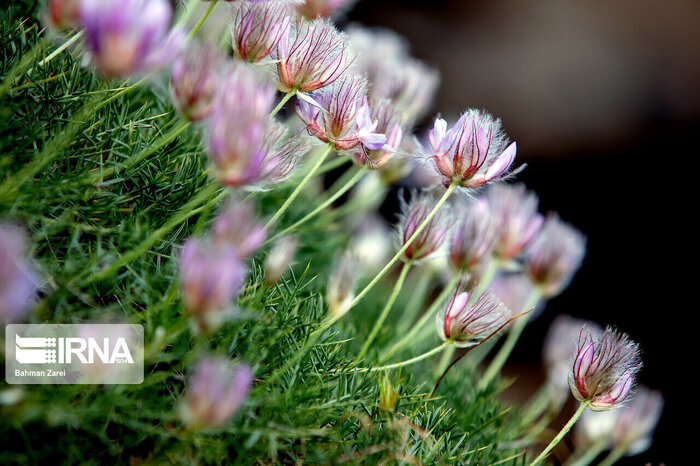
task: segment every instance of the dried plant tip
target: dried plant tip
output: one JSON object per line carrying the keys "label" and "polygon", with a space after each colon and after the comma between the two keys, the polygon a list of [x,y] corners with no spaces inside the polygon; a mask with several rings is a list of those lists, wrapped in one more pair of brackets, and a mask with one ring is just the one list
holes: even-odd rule
{"label": "dried plant tip", "polygon": [[326,293],[326,298],[331,314],[337,318],[348,312],[351,304],[355,296],[355,286],[359,276],[360,267],[358,265],[357,260],[350,251],[346,252],[336,260],[329,278]]}
{"label": "dried plant tip", "polygon": [[36,271],[29,261],[26,255],[26,236],[23,230],[12,225],[0,223],[0,323],[7,323],[17,322],[25,317],[35,304],[40,281]]}
{"label": "dried plant tip", "polygon": [[470,347],[478,344],[508,323],[511,316],[510,311],[488,290],[477,299],[470,302],[471,295],[467,292],[460,292],[459,287],[458,290],[452,297],[443,313],[438,313],[437,320],[437,327],[439,335],[443,341],[452,341],[457,347]]}
{"label": "dried plant tip", "polygon": [[457,222],[452,231],[450,243],[450,258],[451,264],[455,270],[475,271],[480,265],[486,263],[489,259],[494,246],[494,222],[487,205],[483,200],[478,200],[469,205],[456,207],[455,217]]}
{"label": "dried plant tip", "polygon": [[189,121],[199,121],[207,117],[212,111],[216,89],[222,78],[222,72],[223,57],[219,53],[216,48],[210,45],[194,44],[189,46],[183,54],[177,57],[172,67],[171,80],[171,94],[175,108]]}
{"label": "dried plant tip", "polygon": [[[398,229],[400,243],[398,247],[403,247],[429,215],[435,205],[433,198],[428,194],[420,195],[414,192],[411,196],[411,200],[407,204],[400,196],[401,214]],[[444,222],[442,212],[438,212],[409,246],[404,253],[404,260],[419,260],[428,256],[439,248],[445,239],[448,229]]]}
{"label": "dried plant tip", "polygon": [[232,43],[235,55],[243,60],[251,62],[258,62],[272,53],[283,35],[289,35],[289,29],[291,25],[291,11],[290,6],[287,2],[271,0],[262,2],[242,2],[234,4],[233,11]]}
{"label": "dried plant tip", "polygon": [[598,411],[604,411],[619,407],[627,398],[634,383],[635,376],[641,366],[640,350],[637,344],[630,340],[627,335],[608,328],[601,337],[595,340],[589,331],[584,328],[580,333],[577,353],[569,378],[569,384],[574,397],[581,402],[588,402],[591,410]]}

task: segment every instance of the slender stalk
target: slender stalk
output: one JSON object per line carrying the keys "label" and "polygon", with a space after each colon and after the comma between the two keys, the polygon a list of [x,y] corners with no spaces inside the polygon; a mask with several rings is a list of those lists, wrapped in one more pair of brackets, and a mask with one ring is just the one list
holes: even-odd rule
{"label": "slender stalk", "polygon": [[[158,241],[177,226],[191,217],[201,212],[206,210],[225,196],[227,191],[223,190],[219,191],[220,187],[213,182],[203,189],[193,198],[181,207],[175,215],[166,223],[162,227],[155,231],[135,248],[125,254],[98,273],[87,279],[85,285],[102,280],[116,272],[122,267],[130,263],[147,251]],[[218,196],[212,197],[212,196],[218,192]]]}
{"label": "slender stalk", "polygon": [[455,288],[459,282],[460,277],[458,273],[442,291],[438,297],[433,302],[428,310],[424,313],[420,319],[404,337],[392,346],[387,353],[384,354],[380,360],[387,360],[395,353],[410,343],[415,343],[417,340],[415,336],[420,330],[434,315],[436,310]]}
{"label": "slender stalk", "polygon": [[209,7],[188,35],[188,38],[192,38],[199,31],[206,21],[211,14],[218,3],[218,0],[211,0]]}
{"label": "slender stalk", "polygon": [[450,364],[453,358],[456,351],[456,346],[453,346],[444,352],[434,374],[436,375],[444,373]]}
{"label": "slender stalk", "polygon": [[39,62],[38,66],[43,66],[48,63],[61,53],[72,45],[77,41],[82,38],[84,34],[84,30],[79,30],[81,31],[76,32],[73,36],[60,46],[45,58]]}
{"label": "slender stalk", "polygon": [[404,283],[406,277],[411,267],[412,263],[413,262],[409,261],[404,264],[391,294],[373,327],[358,356],[359,360],[366,354],[386,319],[395,302]]}
{"label": "slender stalk", "polygon": [[329,143],[326,150],[319,158],[311,169],[307,172],[306,176],[302,179],[294,190],[283,204],[267,223],[265,226],[266,230],[270,228],[280,217],[284,213],[294,200],[300,193],[304,187],[321,166],[334,147],[333,143]]}
{"label": "slender stalk", "polygon": [[554,438],[545,449],[529,466],[534,466],[540,463],[569,431],[583,413],[588,407],[591,401],[586,401],[580,404],[578,409],[567,423],[561,430]]}
{"label": "slender stalk", "polygon": [[[510,330],[505,341],[483,375],[478,386],[479,390],[484,390],[500,372],[515,346],[521,335],[529,319],[529,314],[528,316],[516,322]],[[527,310],[535,307],[541,296],[541,293],[538,288],[533,288],[524,308]]]}
{"label": "slender stalk", "polygon": [[275,116],[287,102],[296,92],[293,90],[286,93],[278,104],[272,111],[270,114],[271,118]]}
{"label": "slender stalk", "polygon": [[355,370],[358,372],[372,372],[389,370],[407,366],[428,358],[434,355],[439,353],[447,347],[453,345],[453,342],[447,341],[437,347],[432,349],[427,352],[415,357],[405,361],[388,365],[370,368],[361,368]]}
{"label": "slender stalk", "polygon": [[354,307],[379,281],[401,257],[410,246],[415,239],[420,235],[445,202],[458,186],[457,184],[453,183],[448,188],[432,210],[424,220],[417,228],[411,237],[407,240],[403,246],[378,274],[374,278],[355,298],[351,304],[350,308]]}
{"label": "slender stalk", "polygon": [[413,291],[407,302],[405,309],[403,311],[397,326],[397,330],[398,334],[403,334],[412,328],[412,323],[414,323],[419,312],[423,305],[430,286],[434,278],[434,274],[429,271],[425,271],[419,275],[417,283],[413,284],[412,289]]}
{"label": "slender stalk", "polygon": [[587,466],[595,460],[607,447],[609,443],[609,439],[605,438],[599,440],[588,447],[583,454],[579,455],[571,460],[566,462],[566,466]]}
{"label": "slender stalk", "polygon": [[268,243],[294,230],[324,210],[355,185],[362,177],[366,171],[365,166],[355,173],[355,175],[349,180],[329,198],[311,212],[293,224],[278,233],[265,242]]}
{"label": "slender stalk", "polygon": [[623,457],[627,450],[627,446],[623,444],[618,446],[609,453],[602,461],[598,466],[611,466]]}

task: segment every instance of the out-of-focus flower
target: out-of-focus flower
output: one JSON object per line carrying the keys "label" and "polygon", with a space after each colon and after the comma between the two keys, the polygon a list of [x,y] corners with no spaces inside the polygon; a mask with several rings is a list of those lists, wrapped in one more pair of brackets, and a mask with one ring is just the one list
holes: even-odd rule
{"label": "out-of-focus flower", "polygon": [[245,201],[235,198],[229,200],[219,216],[215,220],[212,229],[213,240],[222,244],[228,244],[233,245],[241,260],[250,256],[262,245],[266,238],[266,232],[263,224],[258,221],[254,207],[250,202]]}
{"label": "out-of-focus flower", "polygon": [[550,394],[556,403],[563,402],[568,394],[569,387],[567,382],[569,373],[571,369],[571,361],[575,358],[577,351],[576,342],[584,326],[594,339],[598,339],[603,333],[603,329],[598,325],[592,322],[579,319],[566,315],[558,315],[550,326],[545,337],[542,352],[542,356],[547,376],[547,384]]}
{"label": "out-of-focus flower", "polygon": [[352,302],[355,296],[355,286],[359,276],[360,268],[358,265],[357,260],[349,250],[337,259],[334,265],[329,278],[326,293],[326,298],[331,314],[335,317],[340,317],[349,311]]}
{"label": "out-of-focus flower", "polygon": [[578,401],[590,403],[589,408],[594,411],[604,411],[619,407],[627,398],[634,383],[635,376],[641,366],[641,361],[638,345],[629,339],[626,334],[607,328],[601,337],[595,340],[589,331],[584,328],[580,333],[577,353],[572,370],[569,375],[569,385],[574,396]]}
{"label": "out-of-focus flower", "polygon": [[452,341],[457,347],[468,347],[476,345],[491,335],[508,322],[511,316],[509,310],[488,290],[470,303],[471,294],[467,292],[462,292],[458,289],[449,302],[444,313],[438,313],[437,320],[437,327],[440,338],[444,341]]}
{"label": "out-of-focus flower", "polygon": [[263,2],[242,2],[233,4],[233,13],[232,44],[236,56],[250,62],[258,62],[271,54],[276,47],[282,35],[288,36],[291,25],[291,11],[288,2],[272,0]]}
{"label": "out-of-focus flower", "polygon": [[246,277],[247,271],[234,246],[229,244],[223,244],[192,238],[184,244],[180,259],[180,278],[181,290],[185,309],[188,314],[193,317],[198,326],[198,330],[207,332],[217,328],[227,316],[232,308],[234,299],[240,291]]}
{"label": "out-of-focus flower", "polygon": [[93,62],[102,74],[108,77],[123,77],[134,73],[147,72],[160,66],[171,60],[181,48],[185,40],[184,32],[178,29],[170,32],[170,25],[172,10],[170,3],[165,0],[82,0],[80,10],[80,22],[85,31],[87,45]]}
{"label": "out-of-focus flower", "polygon": [[[408,203],[400,196],[401,210],[400,220],[398,227],[399,247],[403,247],[414,234],[433,209],[435,205],[431,195],[413,193]],[[445,239],[449,228],[444,224],[442,212],[438,212],[409,246],[404,253],[404,259],[411,260],[419,260],[426,257],[438,249]]]}
{"label": "out-of-focus flower", "polygon": [[357,0],[300,0],[297,8],[299,13],[310,19],[321,17],[331,17],[349,9]]}
{"label": "out-of-focus flower", "polygon": [[19,228],[12,225],[0,223],[0,323],[11,323],[22,319],[34,307],[39,284],[39,278],[37,273],[26,257],[26,237],[24,232]]}
{"label": "out-of-focus flower", "polygon": [[228,423],[244,402],[253,383],[253,371],[249,365],[242,363],[236,364],[230,360],[218,357],[209,357],[199,361],[190,377],[186,392],[180,406],[180,410],[183,422],[193,428],[217,429]]}
{"label": "out-of-focus flower", "polygon": [[370,111],[366,96],[366,80],[360,75],[351,75],[342,78],[332,85],[312,94],[312,98],[320,104],[320,108],[301,99],[297,100],[296,107],[297,114],[304,122],[309,133],[324,142],[332,142],[337,150],[344,151],[354,149],[363,151],[384,149],[391,150],[386,144],[387,136],[377,131],[378,122],[370,120]]}
{"label": "out-of-focus flower", "polygon": [[67,29],[77,27],[79,23],[80,13],[80,5],[82,0],[49,0],[48,5],[48,13],[47,17],[50,25],[58,29]]}
{"label": "out-of-focus flower", "polygon": [[302,20],[297,21],[294,26],[288,29],[286,34],[282,34],[273,57],[276,61],[279,81],[279,89],[285,92],[295,91],[302,92],[309,92],[319,89],[332,83],[345,71],[348,65],[347,39],[327,20],[316,19],[309,22]]}
{"label": "out-of-focus flower", "polygon": [[508,144],[508,140],[501,128],[501,122],[490,115],[476,110],[468,110],[448,132],[446,120],[438,118],[429,134],[430,150],[426,155],[428,161],[442,178],[442,182],[446,187],[455,182],[458,186],[469,188],[477,188],[489,182],[501,179],[514,160],[517,148],[515,142]]}
{"label": "out-of-focus flower", "polygon": [[551,213],[546,220],[542,228],[527,254],[525,264],[525,268],[530,278],[542,291],[544,295],[550,297],[559,293],[567,286],[582,263],[586,249],[586,238],[582,233],[570,225],[561,221],[557,215]]}
{"label": "out-of-focus flower", "polygon": [[265,279],[268,284],[276,283],[282,276],[289,267],[296,253],[298,245],[297,241],[294,237],[288,236],[283,236],[277,240],[268,254],[264,263],[265,273]]}
{"label": "out-of-focus flower", "polygon": [[355,160],[361,164],[373,169],[379,169],[384,167],[394,155],[394,151],[400,147],[403,139],[404,131],[398,114],[395,110],[390,100],[386,99],[379,100],[373,99],[369,99],[370,126],[376,122],[373,132],[385,135],[385,145],[392,150],[388,150],[381,148],[374,150],[369,149],[363,144],[359,145],[357,150],[353,154]]}
{"label": "out-of-focus flower", "polygon": [[351,48],[358,53],[357,62],[359,71],[367,75],[370,83],[370,97],[377,99],[389,99],[400,114],[403,123],[413,123],[422,117],[431,104],[439,83],[439,73],[409,55],[406,41],[394,32],[386,29],[369,29],[359,26],[353,26],[348,29]]}
{"label": "out-of-focus flower", "polygon": [[487,205],[482,199],[468,205],[457,207],[456,224],[452,230],[450,245],[450,258],[451,264],[455,270],[459,271],[463,270],[472,271],[490,258],[491,252],[494,246],[494,223]]}
{"label": "out-of-focus flower", "polygon": [[287,129],[281,124],[275,122],[268,116],[274,103],[274,89],[262,82],[257,72],[242,66],[235,66],[217,93],[213,110],[207,122],[207,137],[209,153],[216,167],[216,173],[221,183],[230,186],[247,186],[260,183],[275,184],[287,178],[300,159],[310,149],[310,142],[306,136],[299,134],[291,138],[287,138]]}
{"label": "out-of-focus flower", "polygon": [[212,111],[217,86],[222,78],[222,70],[223,58],[212,45],[194,44],[189,46],[183,54],[177,57],[173,64],[171,76],[171,92],[174,105],[179,112],[190,121],[199,121],[207,117]]}
{"label": "out-of-focus flower", "polygon": [[392,245],[390,230],[385,221],[375,214],[365,215],[362,222],[358,227],[351,241],[351,248],[355,257],[358,259],[365,273],[369,275],[378,273],[388,261]]}
{"label": "out-of-focus flower", "polygon": [[639,387],[635,393],[635,397],[618,411],[618,415],[613,432],[613,441],[615,445],[625,448],[626,452],[629,456],[636,455],[648,449],[652,442],[652,436],[663,410],[664,400],[660,392],[651,390],[645,387]]}
{"label": "out-of-focus flower", "polygon": [[586,410],[576,424],[574,433],[577,446],[577,451],[583,451],[599,443],[603,444],[602,448],[610,448],[612,445],[612,434],[618,415],[621,410],[615,410],[598,412]]}
{"label": "out-of-focus flower", "polygon": [[496,242],[494,251],[496,256],[503,261],[508,261],[517,258],[530,244],[534,240],[544,221],[544,216],[537,212],[538,200],[536,193],[528,191],[522,183],[513,185],[502,183],[496,183],[489,186],[485,196],[496,226]]}

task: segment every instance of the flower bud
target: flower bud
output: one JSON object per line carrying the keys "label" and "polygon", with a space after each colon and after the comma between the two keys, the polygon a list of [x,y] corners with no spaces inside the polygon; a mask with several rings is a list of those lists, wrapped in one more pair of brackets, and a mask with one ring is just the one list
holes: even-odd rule
{"label": "flower bud", "polygon": [[192,45],[181,55],[174,62],[171,75],[171,95],[175,107],[188,121],[199,121],[207,117],[212,111],[216,88],[222,77],[221,69],[223,58],[214,47],[202,45]]}
{"label": "flower bud", "polygon": [[242,2],[234,4],[233,9],[234,15],[232,33],[232,42],[235,55],[243,60],[251,62],[258,62],[268,56],[276,47],[282,35],[288,36],[291,25],[291,10],[289,4],[283,1],[273,1],[259,2]]}
{"label": "flower bud", "polygon": [[355,286],[359,276],[359,269],[356,258],[350,252],[346,252],[336,260],[328,280],[326,294],[326,298],[331,314],[335,317],[340,317],[349,311],[352,302],[355,296]]}
{"label": "flower bud", "polygon": [[[400,240],[399,247],[403,247],[414,234],[436,205],[429,194],[419,195],[413,192],[410,203],[406,203],[402,197],[400,198],[401,208],[401,213],[398,231]],[[442,212],[438,212],[409,246],[404,253],[404,260],[419,260],[426,257],[438,249],[442,244],[447,234],[448,228],[444,225]]]}
{"label": "flower bud", "polygon": [[283,275],[289,267],[296,253],[298,245],[297,241],[294,237],[288,236],[283,236],[277,240],[268,254],[264,264],[266,284],[270,285],[276,283]]}
{"label": "flower bud", "polygon": [[39,276],[29,261],[26,255],[26,234],[20,229],[11,225],[0,223],[0,323],[12,323],[23,319],[34,306],[39,285]]}
{"label": "flower bud", "polygon": [[242,363],[236,364],[227,359],[216,357],[208,357],[197,364],[192,374],[188,379],[188,385],[180,406],[181,417],[185,424],[193,428],[215,429],[225,426],[239,409],[246,398],[253,382],[253,372],[250,366]]}
{"label": "flower bud", "polygon": [[498,330],[507,323],[511,316],[509,310],[488,290],[476,299],[470,302],[471,294],[467,292],[461,292],[459,287],[450,300],[444,313],[437,313],[437,327],[440,338],[444,341],[452,341],[458,347],[468,347],[475,346]]}
{"label": "flower bud", "polygon": [[452,231],[450,242],[450,259],[452,267],[458,271],[464,270],[473,271],[480,265],[488,261],[494,245],[494,222],[487,205],[484,201],[478,200],[469,205],[457,207],[456,217],[457,223]]}
{"label": "flower bud", "polygon": [[578,401],[590,403],[589,407],[594,411],[604,411],[619,407],[627,398],[634,383],[635,376],[641,366],[641,361],[638,345],[630,340],[627,335],[608,328],[601,337],[595,340],[589,331],[584,328],[580,333],[577,353],[569,379],[570,388],[574,396]]}

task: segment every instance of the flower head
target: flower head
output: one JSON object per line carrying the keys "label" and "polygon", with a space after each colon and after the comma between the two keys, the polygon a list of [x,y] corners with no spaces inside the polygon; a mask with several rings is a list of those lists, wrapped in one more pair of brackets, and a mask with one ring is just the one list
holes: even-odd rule
{"label": "flower head", "polygon": [[211,113],[214,103],[216,88],[222,77],[222,68],[223,58],[213,46],[201,45],[190,45],[182,55],[178,56],[172,66],[171,79],[171,94],[174,105],[181,114],[191,121],[199,121],[205,118]]}
{"label": "flower head", "polygon": [[26,236],[22,230],[14,226],[0,223],[0,323],[12,323],[23,318],[34,306],[39,283],[39,276],[26,257]]}
{"label": "flower head", "polygon": [[79,25],[80,9],[81,0],[49,0],[48,5],[48,21],[54,28],[63,29],[73,28]]}
{"label": "flower head", "polygon": [[244,259],[250,256],[262,245],[266,238],[266,232],[263,224],[258,221],[253,205],[249,202],[234,198],[229,200],[219,216],[215,220],[212,229],[212,236],[216,243],[233,245],[240,259]]}
{"label": "flower head", "polygon": [[183,421],[191,427],[212,429],[224,426],[238,410],[245,400],[253,382],[253,372],[250,366],[242,363],[236,364],[227,359],[216,357],[209,357],[199,361],[190,377],[186,392],[180,406]]}
{"label": "flower head", "polygon": [[485,202],[481,200],[476,201],[467,206],[460,206],[456,215],[456,224],[452,231],[450,243],[450,258],[452,266],[457,270],[473,271],[481,264],[489,260],[491,252],[494,246],[494,224],[493,219]]}
{"label": "flower head", "polygon": [[[401,215],[398,230],[400,242],[400,246],[405,245],[429,215],[435,204],[430,194],[419,195],[413,192],[410,202],[407,203],[400,197],[401,209]],[[438,212],[409,246],[404,253],[404,258],[408,260],[419,260],[426,257],[438,249],[442,244],[447,234],[448,228],[444,223],[442,213]]]}
{"label": "flower head", "polygon": [[365,127],[369,129],[373,133],[386,136],[377,138],[377,142],[385,139],[385,144],[377,150],[368,149],[366,145],[360,144],[355,151],[353,155],[355,160],[361,164],[373,169],[379,169],[384,167],[394,155],[394,151],[400,147],[404,136],[404,129],[399,117],[398,113],[394,108],[390,100],[386,99],[377,100],[375,99],[368,99],[369,105],[369,125],[365,120]]}
{"label": "flower head", "polygon": [[353,149],[362,151],[375,150],[386,148],[387,136],[377,131],[378,121],[370,119],[370,110],[366,96],[366,81],[364,77],[357,75],[350,75],[342,78],[332,85],[312,94],[312,98],[320,104],[321,108],[301,99],[297,100],[296,107],[297,114],[306,123],[308,132],[325,142],[333,142],[337,150],[345,151]]}
{"label": "flower head", "polygon": [[490,115],[476,110],[468,110],[451,129],[447,130],[447,121],[438,118],[429,134],[430,150],[427,156],[445,186],[455,183],[460,186],[468,188],[477,188],[487,183],[501,178],[511,165],[516,155],[516,143],[508,144],[508,140],[501,128],[501,122]]}
{"label": "flower head", "polygon": [[82,0],[80,11],[80,22],[85,31],[87,44],[92,60],[102,74],[109,77],[121,77],[140,72],[147,72],[162,65],[174,57],[184,42],[184,33],[180,30],[170,31],[170,22],[172,14],[172,8],[167,0]]}
{"label": "flower head", "polygon": [[633,385],[635,376],[641,366],[641,361],[638,345],[629,339],[627,335],[608,328],[598,339],[594,339],[590,332],[584,328],[580,333],[577,353],[572,370],[569,375],[569,385],[574,396],[578,401],[590,403],[589,408],[595,411],[603,411],[612,409],[620,406],[628,396]]}
{"label": "flower head", "polygon": [[438,313],[437,320],[437,328],[441,339],[445,341],[453,341],[457,347],[468,347],[476,345],[496,332],[506,324],[511,316],[509,310],[488,290],[476,299],[470,302],[471,294],[467,292],[462,292],[458,289],[449,302],[444,313]]}
{"label": "flower head", "polygon": [[218,243],[192,238],[184,244],[180,259],[180,282],[184,305],[186,312],[193,317],[199,329],[206,332],[218,327],[233,307],[233,300],[240,291],[247,274],[246,269],[233,245]]}
{"label": "flower head", "polygon": [[513,185],[502,183],[496,183],[489,186],[485,196],[487,202],[496,226],[496,233],[495,255],[500,259],[506,261],[517,258],[530,244],[534,240],[544,221],[544,216],[537,212],[538,200],[536,193],[528,191],[522,183]]}
{"label": "flower head", "polygon": [[297,8],[299,13],[310,19],[321,17],[330,17],[348,9],[354,4],[356,0],[301,0]]}
{"label": "flower head", "polygon": [[235,55],[243,60],[251,62],[258,62],[272,53],[283,35],[289,35],[289,29],[291,25],[291,12],[289,4],[283,1],[273,1],[260,2],[242,2],[234,4],[233,9],[234,15],[232,33],[232,42]]}
{"label": "flower head", "polygon": [[274,244],[267,256],[264,264],[265,274],[265,279],[268,284],[276,283],[288,269],[297,251],[298,243],[294,237],[290,236],[281,236]]}
{"label": "flower head", "polygon": [[534,283],[541,288],[545,296],[554,296],[563,290],[571,280],[583,261],[586,248],[586,238],[582,233],[570,225],[563,222],[553,213],[547,218],[541,231],[526,256],[525,266],[529,276]]}
{"label": "flower head", "polygon": [[316,19],[309,22],[302,20],[297,21],[294,26],[281,35],[274,58],[277,60],[277,69],[280,89],[285,92],[295,91],[304,92],[310,92],[333,83],[347,69],[347,41],[344,35],[336,30],[328,20]]}
{"label": "flower head", "polygon": [[663,410],[664,400],[660,392],[651,390],[645,387],[640,387],[636,390],[634,398],[617,411],[618,415],[612,434],[613,441],[616,446],[624,447],[628,455],[636,455],[648,449],[652,441],[652,436]]}
{"label": "flower head", "polygon": [[358,267],[357,260],[351,252],[347,251],[336,260],[329,277],[326,293],[326,298],[331,314],[336,317],[340,317],[350,310],[350,306],[355,296],[355,286],[359,276],[360,268]]}

